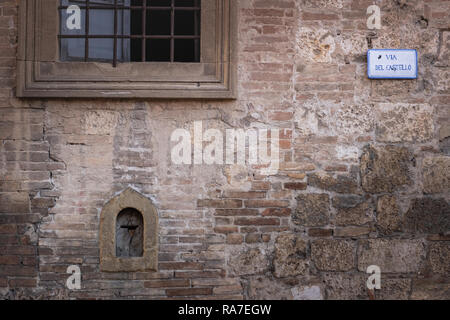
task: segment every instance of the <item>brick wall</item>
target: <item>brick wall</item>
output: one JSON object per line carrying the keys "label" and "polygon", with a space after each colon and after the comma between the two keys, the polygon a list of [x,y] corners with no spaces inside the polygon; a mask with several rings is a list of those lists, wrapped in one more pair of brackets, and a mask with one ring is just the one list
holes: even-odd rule
{"label": "brick wall", "polygon": [[[0,297],[5,298],[75,298],[88,299],[127,298],[147,299],[166,298],[225,299],[368,299],[366,267],[377,264],[382,270],[382,290],[374,292],[377,299],[413,299],[450,298],[449,258],[450,244],[450,110],[449,68],[450,32],[450,1],[282,0],[239,0],[239,98],[235,101],[103,100],[19,100],[14,96],[17,35],[17,0],[0,0]],[[151,199],[159,210],[159,272],[105,273],[99,271],[99,216],[104,203],[130,186]],[[202,121],[203,127],[216,129],[269,127],[280,129],[280,171],[274,175],[263,175],[256,165],[174,165],[170,158],[170,134],[177,128],[191,129],[194,121]],[[367,80],[365,54],[369,48],[417,48],[420,57],[418,80]],[[382,30],[371,31],[366,28],[366,9],[374,2],[382,9]],[[82,289],[71,291],[65,287],[68,265],[80,265],[82,274]]]}

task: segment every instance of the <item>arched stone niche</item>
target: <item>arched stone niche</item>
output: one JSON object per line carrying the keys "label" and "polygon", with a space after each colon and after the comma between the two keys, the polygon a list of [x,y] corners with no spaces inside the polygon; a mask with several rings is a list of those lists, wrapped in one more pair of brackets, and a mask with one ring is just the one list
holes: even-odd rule
{"label": "arched stone niche", "polygon": [[[99,238],[100,246],[100,267],[101,271],[112,272],[158,271],[158,215],[155,207],[149,199],[132,189],[128,189],[123,192],[109,201],[104,207],[101,212],[100,221],[100,234]],[[127,238],[132,244],[126,244]]]}

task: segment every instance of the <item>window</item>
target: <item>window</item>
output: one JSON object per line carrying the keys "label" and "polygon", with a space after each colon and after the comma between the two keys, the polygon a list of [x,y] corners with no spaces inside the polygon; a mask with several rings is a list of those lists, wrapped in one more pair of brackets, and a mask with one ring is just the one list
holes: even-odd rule
{"label": "window", "polygon": [[[111,61],[115,67],[119,62],[200,62],[200,34],[201,4],[199,0],[96,0],[77,1],[61,0],[60,13],[60,60],[65,61]],[[69,28],[66,22],[75,14],[71,9],[72,5],[77,5],[80,22],[78,28]]]}
{"label": "window", "polygon": [[128,208],[121,211],[117,217],[116,224],[116,257],[143,257],[143,217],[136,209]]}
{"label": "window", "polygon": [[154,271],[158,271],[158,215],[156,209],[151,200],[134,190],[130,188],[125,190],[108,201],[102,209],[100,216],[99,247],[100,247],[100,270],[104,272],[121,272]]}
{"label": "window", "polygon": [[25,0],[20,3],[18,71],[17,96],[22,97],[109,97],[202,98],[235,98],[236,60],[236,15],[235,0]]}

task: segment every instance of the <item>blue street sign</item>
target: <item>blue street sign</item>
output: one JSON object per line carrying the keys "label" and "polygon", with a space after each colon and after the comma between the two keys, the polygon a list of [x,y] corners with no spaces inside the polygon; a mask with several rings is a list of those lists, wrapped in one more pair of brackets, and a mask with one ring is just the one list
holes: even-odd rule
{"label": "blue street sign", "polygon": [[416,79],[418,74],[418,66],[417,51],[414,49],[370,49],[367,56],[368,62],[368,77],[371,79]]}

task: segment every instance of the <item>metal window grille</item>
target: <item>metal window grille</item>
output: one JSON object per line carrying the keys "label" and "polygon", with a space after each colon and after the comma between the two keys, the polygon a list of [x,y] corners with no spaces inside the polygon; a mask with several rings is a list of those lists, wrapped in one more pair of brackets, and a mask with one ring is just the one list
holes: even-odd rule
{"label": "metal window grille", "polygon": [[[194,40],[194,58],[192,62],[200,62],[200,13],[201,9],[200,0],[192,0],[193,6],[184,6],[179,4],[183,1],[170,0],[170,6],[153,6],[151,0],[144,0],[140,1],[141,5],[125,5],[124,1],[120,3],[116,0],[113,0],[111,5],[105,4],[100,5],[94,0],[87,0],[83,1],[71,1],[83,4],[77,6],[85,12],[84,34],[59,34],[60,44],[62,39],[84,39],[84,61],[91,61],[96,59],[89,58],[89,52],[90,48],[89,39],[113,39],[113,54],[112,63],[115,68],[118,62],[117,55],[117,48],[119,39],[136,39],[141,40],[141,62],[152,61],[148,59],[147,50],[152,50],[146,43],[147,39],[165,39],[170,40],[170,62],[176,62],[175,55],[176,39],[190,39]],[[90,34],[90,10],[112,10],[114,14],[114,34]],[[134,33],[129,35],[123,34],[123,29],[121,35],[118,30],[118,16],[119,12],[125,10],[140,10],[142,14],[142,28],[139,34]],[[149,29],[148,12],[153,11],[162,11],[170,11],[170,34],[162,35],[149,34]],[[183,35],[176,34],[175,27],[177,17],[176,13],[182,11],[193,11],[194,26],[194,30],[193,34]],[[68,8],[70,5],[60,5],[59,8],[60,13]],[[131,24],[135,23],[131,20]]]}

